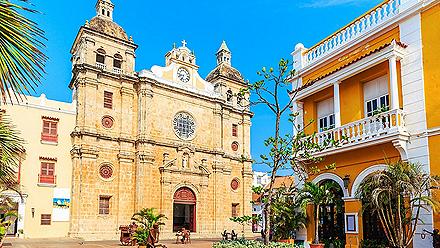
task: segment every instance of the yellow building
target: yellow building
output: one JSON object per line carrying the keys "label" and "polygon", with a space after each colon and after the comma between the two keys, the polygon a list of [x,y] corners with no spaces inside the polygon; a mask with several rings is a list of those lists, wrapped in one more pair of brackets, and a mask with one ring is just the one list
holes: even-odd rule
{"label": "yellow building", "polygon": [[81,27],[71,49],[73,69],[70,87],[73,91],[73,98],[77,103],[77,112],[75,126],[71,133],[73,147],[71,151],[72,165],[72,195],[70,236],[91,239],[115,239],[119,237],[118,226],[129,224],[133,213],[143,208],[152,207],[168,217],[161,232],[162,238],[175,238],[175,232],[180,228],[185,227],[191,230],[193,238],[217,238],[225,230],[243,231],[251,235],[251,227],[242,228],[228,219],[232,216],[251,214],[251,196],[252,174],[250,155],[250,120],[252,115],[246,102],[236,94],[245,86],[243,78],[239,71],[232,67],[232,54],[224,41],[216,53],[217,65],[204,80],[199,74],[195,55],[187,46],[186,41],[165,54],[165,67],[153,66],[150,70],[134,71],[137,45],[113,19],[114,6],[110,0],[99,0],[96,5],[96,16]]}
{"label": "yellow building", "polygon": [[[401,159],[422,164],[425,171],[435,175],[440,175],[440,102],[438,98],[440,91],[439,83],[440,77],[440,6],[439,1],[429,0],[389,0],[382,3],[310,48],[306,48],[301,44],[297,44],[292,54],[297,74],[293,82],[301,88],[294,96],[295,103],[294,110],[300,112],[297,125],[316,121],[306,129],[307,133],[317,132],[316,143],[330,137],[338,138],[342,135],[349,137],[347,142],[338,147],[325,150],[314,155],[325,156],[325,160],[318,166],[322,167],[327,164],[336,163],[336,171],[324,171],[317,175],[310,176],[309,180],[316,182],[332,180],[338,183],[341,188],[340,196],[344,203],[341,210],[329,206],[323,209],[320,231],[324,239],[334,237],[345,240],[346,247],[358,247],[362,239],[380,239],[385,237],[378,227],[377,217],[361,210],[362,204],[355,196],[356,190],[365,177],[385,167],[385,158],[393,161]],[[418,227],[414,241],[414,247],[432,247],[432,241],[428,236],[423,240],[420,235],[423,229],[430,230],[440,227],[440,215],[424,210],[423,215],[424,224]],[[312,222],[308,229],[306,240],[313,240],[314,226]]]}
{"label": "yellow building", "polygon": [[70,151],[72,147],[70,134],[75,126],[76,110],[76,104],[49,100],[43,93],[40,97],[22,96],[23,101],[1,106],[20,132],[20,136],[25,140],[25,153],[18,169],[17,174],[23,198],[10,192],[9,194],[17,203],[19,218],[10,232],[28,238],[67,237],[70,226],[70,202],[72,166]]}

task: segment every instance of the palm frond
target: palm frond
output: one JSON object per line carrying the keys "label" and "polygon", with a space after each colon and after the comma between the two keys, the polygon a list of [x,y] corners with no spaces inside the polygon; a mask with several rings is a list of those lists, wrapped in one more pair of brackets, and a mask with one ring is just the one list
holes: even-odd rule
{"label": "palm frond", "polygon": [[0,186],[4,189],[15,189],[17,183],[16,172],[25,150],[23,146],[24,140],[20,138],[20,134],[15,127],[11,122],[6,115],[0,113]]}
{"label": "palm frond", "polygon": [[[42,40],[45,40],[44,33],[37,24],[19,12],[36,13],[37,11],[28,8],[11,2],[8,0],[0,0],[0,92],[3,102],[12,98],[11,92],[17,100],[21,100],[19,94],[30,93],[39,83],[44,73],[44,68],[47,58],[41,50],[44,46]],[[27,2],[27,0],[19,0],[22,2]]]}

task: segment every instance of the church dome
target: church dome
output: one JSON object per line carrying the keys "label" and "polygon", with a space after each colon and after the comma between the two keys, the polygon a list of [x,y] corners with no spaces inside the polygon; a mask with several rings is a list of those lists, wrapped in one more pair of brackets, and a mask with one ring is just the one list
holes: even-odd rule
{"label": "church dome", "polygon": [[221,76],[234,80],[243,82],[244,80],[240,72],[236,69],[231,66],[224,63],[222,63],[220,64],[210,72],[206,78],[206,81],[210,82],[214,79],[220,76]]}
{"label": "church dome", "polygon": [[120,39],[128,41],[128,37],[124,29],[120,26],[111,20],[97,16],[91,19],[88,27],[91,29],[101,33],[110,35]]}

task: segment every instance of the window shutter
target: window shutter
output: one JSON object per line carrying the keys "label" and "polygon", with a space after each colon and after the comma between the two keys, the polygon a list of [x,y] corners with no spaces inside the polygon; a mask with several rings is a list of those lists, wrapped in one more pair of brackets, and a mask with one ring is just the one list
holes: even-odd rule
{"label": "window shutter", "polygon": [[112,100],[113,94],[112,92],[104,91],[104,107],[107,108],[111,109],[112,107]]}
{"label": "window shutter", "polygon": [[317,103],[317,117],[319,118],[330,115],[334,113],[334,97],[327,99]]}

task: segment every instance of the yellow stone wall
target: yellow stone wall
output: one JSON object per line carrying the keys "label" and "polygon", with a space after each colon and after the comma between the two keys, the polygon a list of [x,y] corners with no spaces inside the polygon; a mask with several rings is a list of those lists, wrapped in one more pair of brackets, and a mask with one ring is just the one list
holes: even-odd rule
{"label": "yellow stone wall", "polygon": [[[196,73],[192,74],[194,86],[198,91],[189,91],[160,80],[170,81],[174,77],[170,70],[165,71],[162,78],[157,81],[150,77],[133,77],[132,74],[116,75],[110,72],[98,70],[94,65],[95,57],[94,52],[100,47],[110,54],[136,48],[134,44],[127,42],[117,42],[87,29],[81,28],[71,52],[79,56],[78,63],[74,63],[74,74],[71,83],[78,105],[78,112],[75,130],[72,135],[74,144],[72,154],[73,167],[71,236],[89,239],[114,239],[119,237],[118,226],[129,224],[132,214],[139,209],[153,207],[168,217],[162,230],[162,238],[176,238],[172,232],[173,216],[173,195],[181,187],[187,187],[193,190],[197,199],[196,212],[197,218],[196,232],[192,234],[193,238],[218,238],[223,229],[243,231],[241,226],[230,221],[233,203],[239,203],[240,215],[251,215],[251,195],[252,173],[250,158],[250,122],[251,114],[248,110],[232,105],[225,104],[223,99],[196,92],[208,90],[201,85],[206,83]],[[186,141],[179,139],[173,129],[172,120],[179,111],[186,111],[196,120],[196,134],[193,140]],[[98,215],[99,195],[110,195],[110,215]],[[99,175],[99,166],[104,163],[110,163],[113,168],[113,176],[108,180],[103,180]],[[113,109],[107,109],[103,107],[104,90],[113,92]],[[241,82],[225,79],[222,83],[238,92],[239,87],[244,87]],[[101,121],[106,114],[115,120],[112,129],[104,128]],[[189,153],[189,168],[182,168],[182,157],[184,153]],[[231,187],[231,182],[236,177],[240,183],[239,187],[235,192]],[[232,124],[238,124],[238,137],[232,137]],[[239,142],[239,150],[235,152],[230,148],[233,141]],[[123,60],[128,64],[132,55],[129,52]],[[250,226],[245,228],[245,234],[250,235]],[[174,61],[170,66],[179,66],[178,61]],[[196,71],[197,66],[189,66]]]}
{"label": "yellow stone wall", "polygon": [[[41,214],[52,214],[53,219],[53,198],[55,189],[71,189],[71,178],[72,166],[70,158],[70,151],[72,147],[71,139],[69,134],[73,129],[75,125],[75,104],[61,102],[49,100],[43,95],[39,97],[23,96],[23,102],[11,104],[3,105],[2,109],[6,110],[8,117],[20,132],[20,136],[25,140],[24,146],[26,150],[20,169],[20,189],[23,195],[23,200],[24,212],[20,213],[20,222],[23,222],[23,229],[24,237],[29,238],[62,237],[67,237],[69,230],[69,221],[52,221],[50,225],[41,225]],[[56,185],[50,185],[39,184],[38,179],[41,168],[40,166],[41,162],[40,157],[56,158],[55,167]],[[42,122],[43,116],[59,119],[58,124],[58,142],[50,144],[41,142]],[[34,216],[32,216],[32,208],[34,208]]]}

